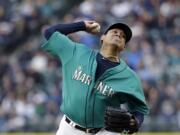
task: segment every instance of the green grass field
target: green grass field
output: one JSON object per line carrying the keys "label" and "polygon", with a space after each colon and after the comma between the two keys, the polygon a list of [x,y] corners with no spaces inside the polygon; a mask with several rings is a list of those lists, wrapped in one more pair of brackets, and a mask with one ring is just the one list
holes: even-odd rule
{"label": "green grass field", "polygon": [[[0,133],[0,135],[55,135],[55,133]],[[166,132],[161,132],[163,133],[138,133],[133,135],[180,135],[180,132],[168,132],[170,133]]]}

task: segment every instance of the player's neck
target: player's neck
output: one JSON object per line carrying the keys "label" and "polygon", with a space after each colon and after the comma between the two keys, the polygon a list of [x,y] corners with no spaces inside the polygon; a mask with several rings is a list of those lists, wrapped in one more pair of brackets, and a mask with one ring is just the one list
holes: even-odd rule
{"label": "player's neck", "polygon": [[104,48],[102,47],[100,51],[100,54],[107,59],[113,62],[120,62],[119,52],[115,50],[113,50],[110,48]]}

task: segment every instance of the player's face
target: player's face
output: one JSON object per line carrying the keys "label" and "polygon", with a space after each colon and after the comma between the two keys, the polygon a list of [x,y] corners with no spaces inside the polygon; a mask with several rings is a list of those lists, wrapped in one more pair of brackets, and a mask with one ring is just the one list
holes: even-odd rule
{"label": "player's face", "polygon": [[123,50],[125,46],[125,42],[126,36],[123,30],[115,28],[110,30],[109,30],[105,36],[104,34],[102,38],[103,44],[104,45],[112,45],[118,47],[119,51],[122,51]]}

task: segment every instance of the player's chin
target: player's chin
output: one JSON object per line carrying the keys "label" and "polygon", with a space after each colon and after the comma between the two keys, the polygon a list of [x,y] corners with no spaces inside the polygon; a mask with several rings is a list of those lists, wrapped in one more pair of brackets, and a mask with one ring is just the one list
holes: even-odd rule
{"label": "player's chin", "polygon": [[125,48],[123,47],[119,47],[119,52],[123,51]]}
{"label": "player's chin", "polygon": [[119,51],[123,51],[125,49],[124,45],[120,44],[117,45]]}
{"label": "player's chin", "polygon": [[120,43],[118,45],[119,50],[121,50],[121,51],[125,49],[125,44],[121,43]]}
{"label": "player's chin", "polygon": [[119,51],[120,51],[124,50],[124,46],[123,45],[118,43],[114,43],[113,45],[117,47]]}

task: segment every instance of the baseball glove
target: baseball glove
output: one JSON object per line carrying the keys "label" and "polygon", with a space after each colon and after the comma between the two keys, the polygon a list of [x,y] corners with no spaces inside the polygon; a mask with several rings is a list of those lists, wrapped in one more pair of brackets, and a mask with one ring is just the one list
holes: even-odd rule
{"label": "baseball glove", "polygon": [[132,134],[138,131],[138,124],[134,116],[129,112],[123,109],[119,108],[111,107],[107,107],[105,111],[105,129],[108,131],[121,133]]}

